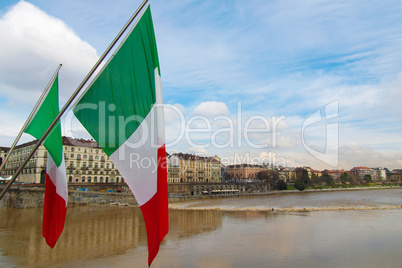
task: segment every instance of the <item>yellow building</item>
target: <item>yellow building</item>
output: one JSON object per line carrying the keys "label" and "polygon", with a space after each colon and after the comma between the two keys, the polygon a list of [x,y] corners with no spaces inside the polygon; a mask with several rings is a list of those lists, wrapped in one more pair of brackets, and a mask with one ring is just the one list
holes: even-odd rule
{"label": "yellow building", "polygon": [[168,156],[168,182],[171,183],[201,182],[221,182],[221,164],[219,159],[217,156],[213,157],[203,157],[190,154],[177,153]]}

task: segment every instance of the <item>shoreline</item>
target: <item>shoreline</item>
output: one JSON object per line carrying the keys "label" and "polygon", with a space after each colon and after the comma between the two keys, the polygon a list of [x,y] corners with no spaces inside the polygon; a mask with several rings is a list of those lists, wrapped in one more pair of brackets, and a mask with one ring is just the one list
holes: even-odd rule
{"label": "shoreline", "polygon": [[[200,200],[236,198],[261,197],[265,196],[276,195],[308,194],[315,193],[346,191],[360,191],[377,190],[400,189],[402,186],[373,186],[371,187],[335,188],[315,189],[306,189],[302,191],[296,190],[278,190],[260,193],[249,193],[222,195],[187,196],[169,196],[169,208],[178,203],[182,203]],[[138,207],[135,199],[131,192],[127,193],[103,192],[89,191],[85,192],[77,191],[69,191],[69,206],[102,206],[106,205],[113,206],[123,206]],[[14,189],[10,191],[0,203],[0,209],[17,208],[38,208],[43,207],[43,203],[44,189]]]}
{"label": "shoreline", "polygon": [[221,198],[234,198],[249,197],[253,197],[273,195],[299,194],[308,193],[333,192],[338,191],[355,191],[372,190],[376,190],[397,189],[402,188],[402,186],[373,186],[371,187],[360,187],[340,188],[336,188],[314,189],[306,189],[302,191],[296,190],[276,190],[264,193],[249,193],[230,195],[219,195],[191,196],[187,196],[169,197],[169,203],[183,202],[193,200],[201,200]]}

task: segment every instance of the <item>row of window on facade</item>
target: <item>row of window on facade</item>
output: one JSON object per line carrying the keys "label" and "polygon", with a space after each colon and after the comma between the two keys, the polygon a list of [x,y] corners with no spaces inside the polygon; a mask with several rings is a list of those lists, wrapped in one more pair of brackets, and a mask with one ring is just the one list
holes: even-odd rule
{"label": "row of window on facade", "polygon": [[[96,162],[94,166],[90,163],[89,162],[88,167],[86,162],[83,162],[81,166],[81,168],[93,168],[98,169],[99,167],[99,166]],[[70,161],[70,163],[68,167],[73,168],[77,167],[78,168],[80,167],[79,163],[75,166],[73,161]],[[114,164],[106,163],[106,169],[114,169]],[[100,168],[104,168],[105,167],[103,163],[102,165],[101,163]]]}
{"label": "row of window on facade", "polygon": [[[89,155],[89,156],[85,154],[84,155],[83,154],[81,159],[81,155],[82,154],[77,154],[76,156],[77,160],[86,159],[92,160],[96,159],[94,160],[99,160],[99,156],[97,154],[94,159],[93,155]],[[70,158],[74,158],[76,154],[72,153],[70,154]],[[105,161],[105,156],[101,156],[100,159],[101,161]],[[66,160],[67,158],[68,160],[68,154],[66,153],[64,155]]]}
{"label": "row of window on facade", "polygon": [[[97,155],[100,151],[102,153],[103,151],[99,149],[91,149],[83,148],[83,152],[86,153],[91,153],[95,152]],[[68,147],[66,146],[64,150],[67,151],[68,151],[70,147],[70,151],[73,152],[74,152],[76,148],[77,148],[77,151],[81,151],[81,148],[79,147],[75,147],[75,146]]]}
{"label": "row of window on facade", "polygon": [[70,183],[74,182],[78,182],[99,183],[118,183],[120,182],[120,178],[119,177],[113,178],[105,177],[107,178],[99,177],[101,178],[95,177],[93,178],[90,176],[87,177],[83,176],[80,178],[73,178],[73,176],[69,176],[69,179],[68,179]]}
{"label": "row of window on facade", "polygon": [[[88,171],[82,170],[84,171],[78,171],[78,170],[74,172],[73,170],[67,170],[66,174],[84,174],[93,175],[91,174],[97,175],[98,173],[98,171]],[[103,175],[104,174],[109,175],[109,172],[110,171],[104,171],[106,172],[101,171],[100,170],[99,175]],[[115,175],[116,173],[117,175],[120,173],[116,172],[112,171],[113,172],[110,172],[111,175]]]}

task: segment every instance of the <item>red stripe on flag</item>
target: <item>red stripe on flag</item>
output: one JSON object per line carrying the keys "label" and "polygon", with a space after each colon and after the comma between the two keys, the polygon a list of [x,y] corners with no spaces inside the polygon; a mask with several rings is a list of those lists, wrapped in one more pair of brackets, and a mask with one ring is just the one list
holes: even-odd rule
{"label": "red stripe on flag", "polygon": [[42,234],[45,239],[47,244],[53,249],[55,245],[64,228],[66,213],[67,209],[66,205],[66,201],[60,196],[56,192],[56,187],[53,183],[48,174],[46,174],[45,194],[44,203],[43,223]]}
{"label": "red stripe on flag", "polygon": [[168,232],[169,228],[168,207],[168,193],[167,176],[166,153],[165,145],[164,145],[158,149],[157,189],[156,193],[148,202],[141,206],[141,210],[143,215],[147,231],[148,249],[148,263],[149,267],[159,251],[160,243]]}

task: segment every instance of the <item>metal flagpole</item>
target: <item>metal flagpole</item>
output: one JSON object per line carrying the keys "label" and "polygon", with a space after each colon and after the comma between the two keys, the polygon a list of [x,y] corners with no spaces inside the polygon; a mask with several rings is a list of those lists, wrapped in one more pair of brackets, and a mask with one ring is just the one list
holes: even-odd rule
{"label": "metal flagpole", "polygon": [[32,150],[28,156],[16,172],[3,190],[0,195],[0,202],[4,196],[16,179],[21,172],[23,168],[28,162],[32,157],[36,151],[49,134],[59,121],[59,120],[64,113],[77,96],[84,86],[95,72],[96,70],[101,64],[113,47],[121,37],[148,1],[149,0],[144,0],[140,6],[124,26],[109,46],[106,50],[98,60],[84,79],[66,103],[52,123]]}
{"label": "metal flagpole", "polygon": [[19,140],[28,125],[35,114],[37,110],[37,109],[41,103],[43,98],[46,96],[50,88],[50,87],[53,83],[57,74],[62,66],[62,64],[60,64],[43,92],[40,97],[33,109],[31,113],[23,126],[9,150],[7,154],[0,167],[0,172],[3,170],[4,166]]}

